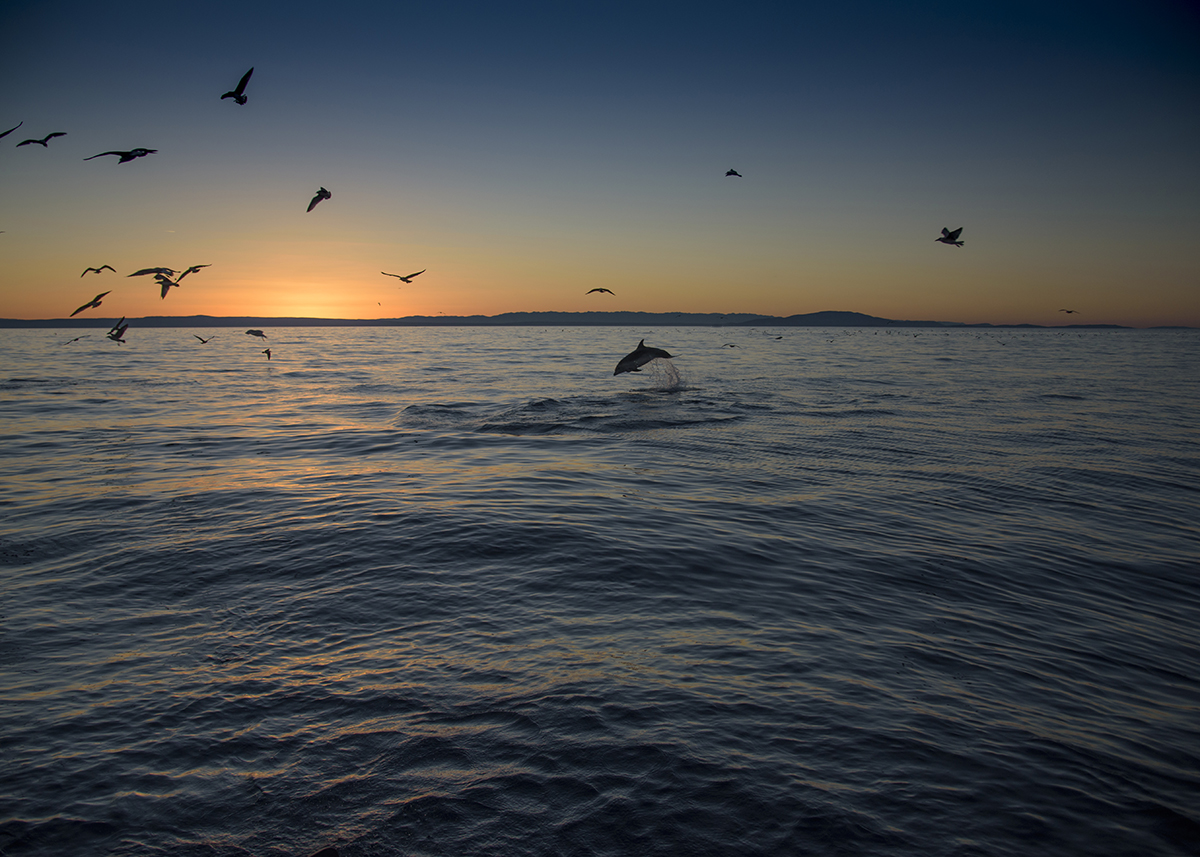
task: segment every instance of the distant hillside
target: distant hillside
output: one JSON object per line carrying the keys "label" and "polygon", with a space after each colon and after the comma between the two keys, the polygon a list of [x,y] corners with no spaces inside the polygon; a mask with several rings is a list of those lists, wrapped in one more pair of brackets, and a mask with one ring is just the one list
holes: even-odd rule
{"label": "distant hillside", "polygon": [[[826,311],[781,317],[765,316],[746,313],[700,313],[594,312],[518,312],[489,316],[412,316],[397,318],[359,319],[272,317],[155,316],[127,319],[132,327],[228,327],[239,328],[262,327],[387,326],[536,326],[542,327],[593,326],[721,326],[871,327],[1038,328],[1047,326],[1028,324],[1000,325],[888,319],[851,311]],[[0,319],[0,328],[55,328],[76,329],[110,328],[117,318],[78,317],[74,318],[28,320],[18,319]],[[1127,329],[1120,325],[1071,324],[1056,327]]]}

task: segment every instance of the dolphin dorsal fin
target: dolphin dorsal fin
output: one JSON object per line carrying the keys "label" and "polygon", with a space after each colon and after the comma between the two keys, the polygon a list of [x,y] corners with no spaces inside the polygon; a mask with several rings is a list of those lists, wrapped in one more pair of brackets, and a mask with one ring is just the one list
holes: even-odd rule
{"label": "dolphin dorsal fin", "polygon": [[641,339],[639,343],[639,348],[643,348],[644,346],[644,339]]}

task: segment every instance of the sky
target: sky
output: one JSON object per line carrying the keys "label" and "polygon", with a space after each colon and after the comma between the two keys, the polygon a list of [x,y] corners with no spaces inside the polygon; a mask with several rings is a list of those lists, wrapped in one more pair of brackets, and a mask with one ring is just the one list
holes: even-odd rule
{"label": "sky", "polygon": [[[1200,325],[1200,7],[1190,0],[798,3],[758,2],[286,2],[196,3],[10,0],[0,7],[0,132],[24,123],[0,142],[0,318],[63,318],[103,290],[112,293],[82,315],[304,316],[354,318],[599,310],[790,314],[842,309],[891,318],[967,323]],[[207,264],[163,298],[153,278],[126,276],[143,267],[184,268]],[[245,106],[221,97],[253,66]],[[93,154],[137,147],[158,151],[127,163]],[[943,227],[962,228],[962,248],[936,243]],[[45,147],[16,143],[63,131]],[[426,271],[408,284],[381,274]],[[333,196],[305,211],[320,186]],[[80,273],[107,263],[119,272]]]}

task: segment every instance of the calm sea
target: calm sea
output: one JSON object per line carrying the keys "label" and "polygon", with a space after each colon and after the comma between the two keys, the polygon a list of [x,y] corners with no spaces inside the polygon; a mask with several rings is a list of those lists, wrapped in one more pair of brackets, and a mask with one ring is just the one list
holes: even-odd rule
{"label": "calm sea", "polygon": [[[1194,855],[1200,834],[1200,331],[1149,331],[627,328],[275,328],[264,343],[233,329],[129,329],[125,346],[76,330],[7,330],[0,344],[0,854],[303,857],[332,844],[344,856],[608,857],[794,855]],[[615,362],[643,339],[677,356],[614,378]]]}

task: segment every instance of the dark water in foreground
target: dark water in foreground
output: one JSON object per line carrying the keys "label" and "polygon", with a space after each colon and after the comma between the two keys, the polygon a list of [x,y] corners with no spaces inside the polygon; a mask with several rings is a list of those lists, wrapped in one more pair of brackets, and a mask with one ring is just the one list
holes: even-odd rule
{"label": "dark water in foreground", "polygon": [[[201,345],[188,330],[130,330],[126,347],[67,331],[9,331],[0,347],[0,749],[0,855],[304,855],[333,844],[345,855],[1190,855],[1200,838],[1200,433],[1200,334],[1193,332],[891,332],[824,330],[268,329],[274,360],[238,330]],[[612,366],[642,338],[677,355],[674,369],[611,377]]]}

